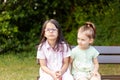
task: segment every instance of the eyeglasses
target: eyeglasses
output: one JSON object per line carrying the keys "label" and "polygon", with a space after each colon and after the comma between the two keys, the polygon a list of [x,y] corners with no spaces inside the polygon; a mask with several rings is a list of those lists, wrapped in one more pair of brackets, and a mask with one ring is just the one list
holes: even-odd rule
{"label": "eyeglasses", "polygon": [[58,30],[55,28],[48,28],[44,30],[47,32],[54,32]]}

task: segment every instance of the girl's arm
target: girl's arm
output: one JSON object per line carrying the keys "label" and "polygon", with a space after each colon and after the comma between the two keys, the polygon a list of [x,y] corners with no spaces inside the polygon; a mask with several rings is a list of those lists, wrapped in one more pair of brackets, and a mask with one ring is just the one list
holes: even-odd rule
{"label": "girl's arm", "polygon": [[71,70],[73,60],[70,56],[70,60],[69,64],[70,62],[69,66],[70,72]]}
{"label": "girl's arm", "polygon": [[93,59],[94,67],[93,73],[94,75],[98,73],[99,66],[98,59],[96,58]]}
{"label": "girl's arm", "polygon": [[63,75],[66,71],[68,69],[69,61],[69,57],[67,57],[63,59],[63,65],[61,69],[61,75]]}
{"label": "girl's arm", "polygon": [[55,72],[50,70],[46,65],[46,60],[45,59],[41,59],[39,60],[41,69],[48,74],[50,74],[54,79],[58,78],[56,76],[56,73]]}
{"label": "girl's arm", "polygon": [[62,75],[65,73],[68,68],[69,62],[69,57],[67,57],[63,59],[63,64],[61,70],[60,70],[56,72],[57,76],[57,78],[61,79]]}

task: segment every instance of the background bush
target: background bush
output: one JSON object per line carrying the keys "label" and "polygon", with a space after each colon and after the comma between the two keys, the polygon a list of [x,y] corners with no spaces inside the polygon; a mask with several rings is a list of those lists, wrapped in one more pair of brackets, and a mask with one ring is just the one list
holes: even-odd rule
{"label": "background bush", "polygon": [[0,54],[2,54],[8,51],[16,51],[14,52],[29,51],[34,50],[36,45],[39,44],[39,38],[41,30],[42,25],[45,20],[52,18],[58,20],[62,27],[62,29],[64,33],[65,39],[72,45],[76,45],[76,39],[77,29],[81,26],[82,26],[84,22],[89,21],[94,22],[96,26],[97,30],[97,37],[95,41],[94,45],[115,46],[119,46],[120,44],[120,36],[119,38],[120,30],[120,26],[119,28],[120,22],[120,12],[119,14],[120,8],[120,1],[118,0],[96,0],[98,1],[90,0],[71,0],[73,1],[67,0],[19,0],[7,0],[4,2],[5,0],[1,0],[0,3]]}

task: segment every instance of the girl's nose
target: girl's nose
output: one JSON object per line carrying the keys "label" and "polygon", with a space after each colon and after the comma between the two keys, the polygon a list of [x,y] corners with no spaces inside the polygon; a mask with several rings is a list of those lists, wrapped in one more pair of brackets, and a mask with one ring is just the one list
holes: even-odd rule
{"label": "girl's nose", "polygon": [[48,31],[51,32],[53,32],[53,30]]}

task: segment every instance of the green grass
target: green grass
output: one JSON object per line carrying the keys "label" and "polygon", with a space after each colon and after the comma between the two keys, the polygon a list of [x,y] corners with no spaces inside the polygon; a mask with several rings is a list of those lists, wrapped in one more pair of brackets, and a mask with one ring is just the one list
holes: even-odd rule
{"label": "green grass", "polygon": [[0,55],[0,80],[36,80],[36,79],[38,75],[39,65],[36,64],[36,58],[32,56],[32,57],[29,56],[23,57],[20,55],[16,55],[10,54],[8,55]]}
{"label": "green grass", "polygon": [[120,64],[100,64],[99,71],[102,75],[120,75]]}
{"label": "green grass", "polygon": [[[0,80],[36,80],[36,79],[38,75],[39,65],[36,64],[36,54],[35,52],[31,54],[34,54],[32,55],[29,53],[25,54],[27,53],[17,54],[10,54],[0,55]],[[100,64],[100,67],[99,72],[104,75],[104,74],[107,75],[111,75],[109,74],[116,75],[120,75],[120,64]]]}

